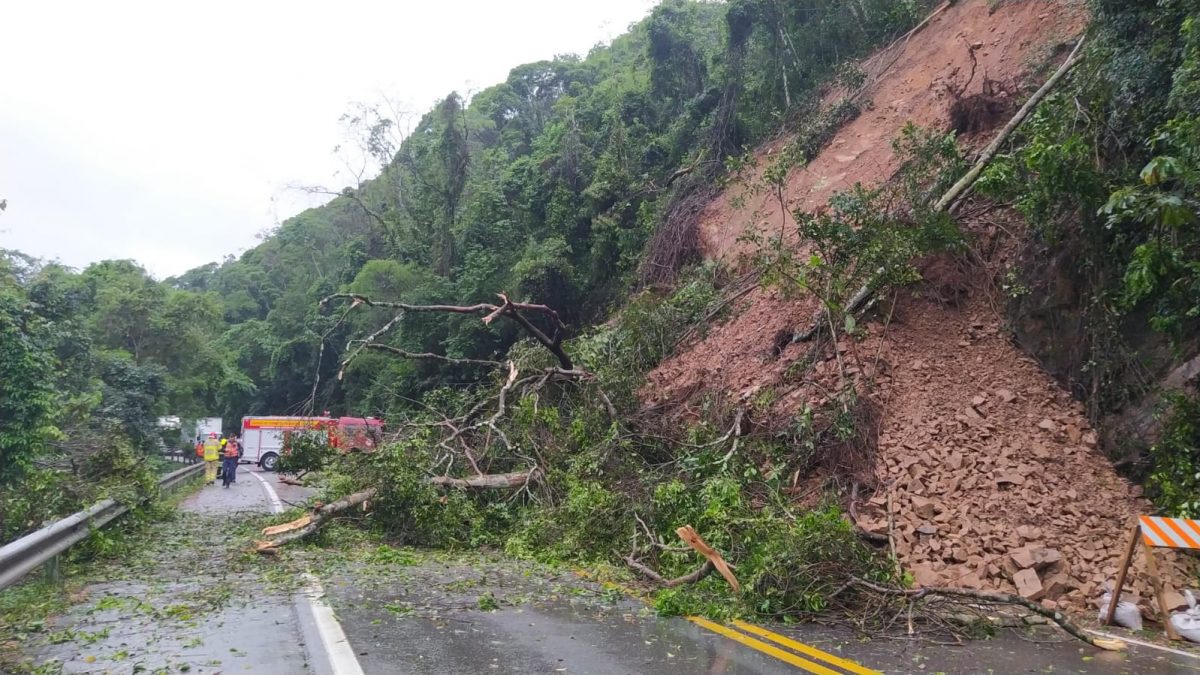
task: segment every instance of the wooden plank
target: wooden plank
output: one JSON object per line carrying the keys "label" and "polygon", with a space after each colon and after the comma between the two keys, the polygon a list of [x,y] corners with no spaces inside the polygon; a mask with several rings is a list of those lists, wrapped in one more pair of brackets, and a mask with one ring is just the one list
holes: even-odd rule
{"label": "wooden plank", "polygon": [[1114,616],[1121,594],[1124,582],[1135,551],[1137,543],[1140,537],[1141,529],[1139,524],[1132,528],[1129,540],[1118,567],[1118,571],[1108,611],[1102,624],[1108,625],[1112,624]]}

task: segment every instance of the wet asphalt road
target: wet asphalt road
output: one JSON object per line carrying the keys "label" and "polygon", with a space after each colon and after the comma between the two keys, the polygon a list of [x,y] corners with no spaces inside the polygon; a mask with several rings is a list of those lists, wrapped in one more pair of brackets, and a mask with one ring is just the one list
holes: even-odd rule
{"label": "wet asphalt road", "polygon": [[[369,675],[399,673],[643,673],[774,674],[798,672],[837,673],[1200,673],[1200,660],[1137,648],[1125,654],[1099,652],[1053,632],[1002,631],[994,638],[951,647],[902,638],[862,640],[850,631],[816,626],[767,626],[771,632],[657,617],[638,601],[620,597],[572,574],[490,555],[438,556],[394,553],[381,546],[347,562],[323,568],[325,592],[360,668]],[[86,598],[53,622],[53,632],[28,646],[37,663],[57,661],[66,673],[118,673],[155,672],[300,674],[348,671],[330,669],[326,648],[313,629],[312,612],[293,585],[270,583],[271,562],[237,563],[251,531],[231,531],[230,524],[271,513],[271,502],[256,469],[243,466],[234,487],[204,487],[181,503],[180,522],[161,528],[152,547],[87,588]],[[311,491],[279,483],[275,474],[258,473],[275,490],[283,506],[304,504]],[[301,568],[342,552],[322,548],[291,551]],[[485,595],[498,609],[479,609]]]}
{"label": "wet asphalt road", "polygon": [[[180,503],[181,522],[154,528],[158,540],[139,557],[104,571],[107,578],[88,584],[81,602],[53,621],[48,637],[31,646],[35,664],[59,663],[63,673],[115,673],[156,672],[296,674],[310,672],[293,590],[285,586],[271,587],[254,574],[232,564],[245,540],[228,532],[226,525],[268,512],[269,501],[249,466],[239,468],[238,482],[227,489],[217,485],[203,487]],[[283,500],[304,504],[310,490],[276,483],[275,474],[266,474]]]}
{"label": "wet asphalt road", "polygon": [[504,673],[655,674],[697,673],[730,675],[810,672],[831,673],[1089,673],[1104,674],[1199,673],[1200,660],[1137,648],[1127,653],[1101,652],[1053,631],[1004,632],[991,639],[974,641],[958,646],[902,638],[862,640],[837,628],[767,626],[774,635],[792,638],[829,656],[850,661],[851,667],[783,646],[748,631],[726,628],[809,663],[805,665],[786,661],[679,618],[657,618],[626,604],[606,610],[567,602],[538,603],[490,612],[468,611],[432,618],[416,616],[388,617],[388,613],[339,602],[335,594],[334,605],[366,674]]}

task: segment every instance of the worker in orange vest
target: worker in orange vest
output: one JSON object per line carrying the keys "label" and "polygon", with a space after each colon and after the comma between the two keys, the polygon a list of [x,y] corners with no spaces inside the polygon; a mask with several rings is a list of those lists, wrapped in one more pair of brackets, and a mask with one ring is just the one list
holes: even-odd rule
{"label": "worker in orange vest", "polygon": [[210,433],[204,444],[205,478],[206,484],[211,485],[215,483],[217,470],[217,465],[220,448],[220,441],[216,433]]}
{"label": "worker in orange vest", "polygon": [[240,453],[238,440],[235,436],[227,440],[223,453],[222,479],[224,488],[228,488],[231,483],[236,482],[236,472]]}

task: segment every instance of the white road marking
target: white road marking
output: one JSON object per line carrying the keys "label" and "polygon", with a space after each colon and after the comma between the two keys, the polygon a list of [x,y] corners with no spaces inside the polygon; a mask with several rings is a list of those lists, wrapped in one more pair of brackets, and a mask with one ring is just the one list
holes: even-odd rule
{"label": "white road marking", "polygon": [[311,573],[304,573],[303,577],[307,583],[305,593],[325,651],[329,658],[331,668],[335,675],[363,675],[363,671],[349,642],[332,609],[323,599],[324,590],[319,580]]}
{"label": "white road marking", "polygon": [[[329,661],[330,672],[334,675],[363,675],[363,671],[349,642],[332,609],[324,600],[324,589],[316,576],[306,572],[302,575],[305,585],[303,597],[317,630],[325,653]],[[272,485],[257,472],[250,472],[260,483],[266,492],[274,513],[282,513],[284,509],[283,505]]]}
{"label": "white road marking", "polygon": [[249,473],[259,481],[266,492],[272,508],[272,512],[277,514],[283,512],[284,508],[282,503],[276,492],[269,482],[265,479],[257,472],[252,471]]}
{"label": "white road marking", "polygon": [[1144,647],[1158,650],[1180,656],[1184,656],[1194,659],[1200,659],[1200,654],[1195,653],[1163,646],[1127,637],[1090,629],[1083,629],[1087,632],[1097,636],[1109,639],[1114,639]]}

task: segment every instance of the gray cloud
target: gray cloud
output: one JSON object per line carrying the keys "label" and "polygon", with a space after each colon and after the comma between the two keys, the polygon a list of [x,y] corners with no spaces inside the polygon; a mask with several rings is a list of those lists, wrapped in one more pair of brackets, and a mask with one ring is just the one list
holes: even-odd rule
{"label": "gray cloud", "polygon": [[0,245],[77,266],[105,258],[135,258],[160,278],[253,246],[256,233],[316,202],[287,186],[301,184],[339,185],[349,182],[331,148],[345,140],[337,119],[353,102],[377,100],[386,95],[416,114],[453,89],[471,92],[501,81],[512,66],[562,53],[581,53],[623,31],[652,7],[656,0],[511,0],[507,2],[310,2],[246,1],[174,2],[119,0],[114,2],[12,3],[7,7],[0,60],[7,65],[0,86],[0,198],[8,199],[9,209],[0,215]]}

